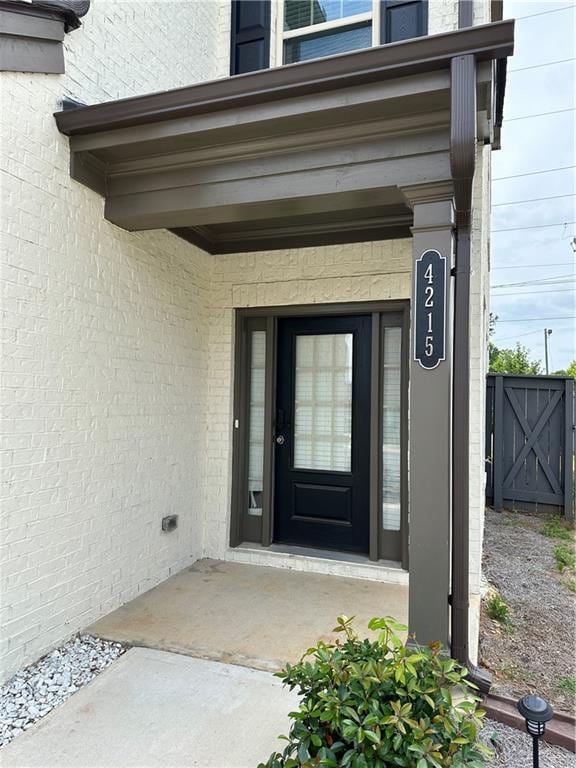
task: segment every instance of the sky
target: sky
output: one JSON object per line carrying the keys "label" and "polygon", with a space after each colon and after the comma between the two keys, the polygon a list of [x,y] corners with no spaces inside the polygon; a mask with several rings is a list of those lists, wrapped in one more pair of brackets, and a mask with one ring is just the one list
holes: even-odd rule
{"label": "sky", "polygon": [[[515,18],[515,55],[509,59],[501,150],[493,152],[491,263],[491,311],[498,316],[494,341],[498,347],[513,347],[517,341],[528,347],[532,358],[541,360],[544,373],[544,329],[549,328],[549,372],[564,368],[576,357],[576,113],[576,0],[504,0],[504,18]],[[535,174],[530,172],[565,169]],[[541,115],[524,119],[527,115]]]}

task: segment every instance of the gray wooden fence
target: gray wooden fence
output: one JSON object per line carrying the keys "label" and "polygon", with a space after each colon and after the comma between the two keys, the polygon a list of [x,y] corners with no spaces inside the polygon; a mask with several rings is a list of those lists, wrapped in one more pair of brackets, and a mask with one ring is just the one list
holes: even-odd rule
{"label": "gray wooden fence", "polygon": [[529,511],[533,510],[563,512],[567,519],[574,520],[574,380],[570,378],[547,376],[525,376],[491,374],[487,375],[486,432],[487,502],[497,510],[507,507]]}

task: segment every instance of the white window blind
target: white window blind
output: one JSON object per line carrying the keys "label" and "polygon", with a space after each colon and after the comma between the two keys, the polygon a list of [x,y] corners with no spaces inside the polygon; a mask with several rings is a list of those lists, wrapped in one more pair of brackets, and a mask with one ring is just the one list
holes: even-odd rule
{"label": "white window blind", "polygon": [[401,515],[400,495],[401,485],[401,352],[402,330],[398,327],[384,327],[384,345],[382,378],[383,424],[382,508],[384,530],[400,531]]}
{"label": "white window blind", "polygon": [[249,440],[248,463],[248,513],[251,515],[262,516],[263,467],[264,459],[264,424],[265,380],[266,331],[253,331],[250,335],[250,388],[249,411]]}
{"label": "white window blind", "polygon": [[316,335],[298,335],[296,341],[294,444],[294,468],[303,468],[338,471],[351,471],[352,393],[352,368],[353,334],[320,334]]}

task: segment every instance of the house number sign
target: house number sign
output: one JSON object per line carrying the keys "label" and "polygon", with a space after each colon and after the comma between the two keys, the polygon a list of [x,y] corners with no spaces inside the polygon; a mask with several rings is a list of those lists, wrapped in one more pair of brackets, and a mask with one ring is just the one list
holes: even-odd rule
{"label": "house number sign", "polygon": [[414,348],[414,357],[424,369],[434,369],[445,359],[446,287],[446,258],[436,250],[426,250],[416,262],[415,267]]}

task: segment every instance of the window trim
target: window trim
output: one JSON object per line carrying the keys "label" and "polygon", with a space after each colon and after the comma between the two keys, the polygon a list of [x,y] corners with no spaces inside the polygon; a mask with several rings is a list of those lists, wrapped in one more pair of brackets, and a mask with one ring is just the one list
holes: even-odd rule
{"label": "window trim", "polygon": [[372,11],[333,20],[292,30],[284,30],[284,16],[285,0],[278,0],[277,6],[275,55],[276,59],[276,66],[284,66],[284,42],[286,41],[340,29],[351,28],[371,20],[372,28],[371,48],[380,45],[380,10],[381,0],[372,0]]}
{"label": "window trim", "polygon": [[[410,301],[406,299],[380,301],[269,307],[239,308],[235,310],[234,394],[232,433],[233,441],[231,511],[229,541],[231,548],[250,541],[266,547],[273,543],[274,493],[274,434],[273,415],[275,411],[276,381],[276,339],[278,317],[363,314],[372,316],[371,421],[378,426],[371,432],[370,449],[370,545],[368,555],[371,561],[390,560],[401,562],[403,569],[408,569],[408,421]],[[402,328],[401,369],[401,531],[384,531],[382,519],[382,378],[383,328],[387,325]],[[259,532],[247,539],[245,506],[247,497],[248,385],[249,367],[248,340],[250,331],[266,329],[265,413],[264,426],[265,438],[263,488],[263,515],[251,521],[262,521]]]}

